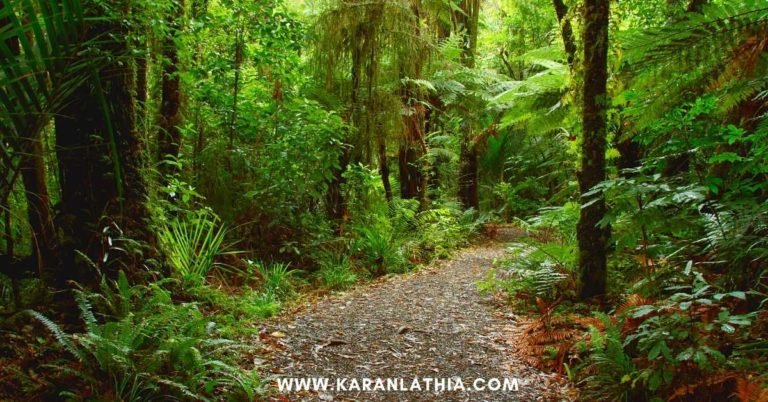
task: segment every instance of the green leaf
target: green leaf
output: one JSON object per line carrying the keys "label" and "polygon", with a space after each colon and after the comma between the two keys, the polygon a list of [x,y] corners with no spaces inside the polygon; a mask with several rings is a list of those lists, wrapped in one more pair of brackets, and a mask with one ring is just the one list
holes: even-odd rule
{"label": "green leaf", "polygon": [[647,355],[649,360],[653,360],[659,356],[661,352],[663,346],[665,346],[665,345],[663,341],[658,341],[660,342],[655,343],[653,347],[649,350],[648,355]]}
{"label": "green leaf", "polygon": [[634,318],[639,318],[649,314],[656,311],[656,307],[649,305],[645,305],[647,306],[640,306],[635,309],[632,316]]}
{"label": "green leaf", "polygon": [[711,157],[708,162],[712,164],[722,163],[726,162],[731,163],[740,161],[744,158],[733,152],[724,152]]}
{"label": "green leaf", "polygon": [[654,371],[651,375],[650,374],[648,386],[649,384],[649,390],[654,391],[656,391],[660,386],[662,382],[662,375],[660,371]]}

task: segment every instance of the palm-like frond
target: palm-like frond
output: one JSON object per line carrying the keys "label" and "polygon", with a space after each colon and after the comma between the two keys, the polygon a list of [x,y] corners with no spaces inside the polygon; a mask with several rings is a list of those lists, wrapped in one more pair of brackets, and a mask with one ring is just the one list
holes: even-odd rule
{"label": "palm-like frond", "polygon": [[500,123],[503,128],[513,126],[523,129],[532,134],[543,134],[558,130],[567,116],[569,110],[562,101],[567,89],[569,74],[567,65],[560,62],[559,53],[547,48],[534,50],[519,57],[519,59],[535,67],[540,71],[521,81],[506,81],[497,85],[498,92],[492,101],[505,111]]}
{"label": "palm-like frond", "polygon": [[765,89],[768,83],[764,77],[767,67],[764,54],[768,47],[768,5],[759,0],[747,0],[720,4],[712,4],[704,8],[702,13],[689,13],[679,20],[657,29],[629,33],[621,39],[630,70],[636,74],[633,90],[637,93],[633,98],[637,126],[643,126],[668,110],[670,106],[708,90],[717,94],[721,100],[721,111],[726,112],[743,101],[751,98]]}
{"label": "palm-like frond", "polygon": [[[64,106],[72,92],[91,76],[91,68],[102,60],[96,53],[91,57],[80,57],[90,50],[93,43],[82,39],[87,21],[80,0],[5,0],[0,3],[0,143],[0,163],[6,172],[15,172],[18,168],[18,156],[27,154],[33,142],[37,140],[42,129],[46,127],[56,112]],[[12,185],[14,174],[10,173],[0,184],[0,196],[8,193]]]}

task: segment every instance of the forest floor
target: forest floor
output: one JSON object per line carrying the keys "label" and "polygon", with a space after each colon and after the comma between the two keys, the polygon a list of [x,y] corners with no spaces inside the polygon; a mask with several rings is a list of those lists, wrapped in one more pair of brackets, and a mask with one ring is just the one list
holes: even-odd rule
{"label": "forest floor", "polygon": [[[495,237],[460,251],[454,257],[421,269],[412,274],[384,278],[341,295],[331,296],[317,302],[305,304],[294,312],[266,323],[260,336],[269,356],[264,372],[265,380],[277,378],[329,378],[331,387],[335,386],[337,379],[349,379],[344,385],[348,391],[340,392],[336,390],[294,392],[275,397],[276,401],[298,400],[351,401],[532,401],[567,400],[565,389],[561,379],[544,373],[524,363],[514,347],[523,335],[522,326],[515,315],[494,305],[493,300],[478,293],[475,283],[485,277],[496,259],[505,257],[505,244],[521,234],[513,228],[500,228]],[[456,390],[439,392],[413,391],[406,392],[356,391],[350,384],[355,378],[361,386],[364,378],[403,379],[406,388],[410,388],[414,378],[460,378],[467,391]],[[488,381],[492,378],[518,380],[518,391],[478,391],[472,389],[476,378]],[[426,382],[420,381],[426,391]]]}

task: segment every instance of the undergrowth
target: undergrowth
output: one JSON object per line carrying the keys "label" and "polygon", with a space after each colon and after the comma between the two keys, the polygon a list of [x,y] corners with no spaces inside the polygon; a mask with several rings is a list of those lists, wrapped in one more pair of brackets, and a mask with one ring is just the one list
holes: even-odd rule
{"label": "undergrowth", "polygon": [[[619,245],[612,259],[609,281],[612,292],[603,302],[603,312],[596,312],[578,301],[579,281],[574,233],[578,209],[568,205],[561,208],[543,210],[537,217],[520,223],[529,233],[528,239],[509,245],[509,253],[478,286],[479,291],[503,294],[515,309],[532,314],[521,339],[521,351],[528,363],[559,374],[578,385],[582,400],[631,401],[768,400],[768,358],[765,347],[765,294],[757,288],[740,288],[718,266],[726,262],[711,261],[715,256],[690,253],[697,243],[688,243],[684,249],[669,249],[666,259],[660,256],[666,251],[644,244]],[[709,230],[720,232],[718,225],[709,225],[711,216],[708,211],[697,218],[689,214],[687,233],[700,229],[703,238],[697,244],[721,255],[736,251],[725,248],[737,244],[724,237],[705,233]],[[645,221],[646,227],[638,226],[629,214],[615,220],[619,239],[626,241],[630,233],[658,233],[659,226],[652,232],[646,229],[657,223]],[[678,198],[677,206],[694,205],[699,198],[683,188],[688,198]],[[720,212],[720,222],[727,225],[735,218]],[[667,198],[669,190],[655,194]],[[659,208],[669,208],[668,204],[659,203]]]}
{"label": "undergrowth", "polygon": [[137,401],[167,398],[186,400],[253,400],[265,390],[254,367],[249,370],[244,369],[241,359],[253,346],[221,336],[222,330],[214,318],[203,314],[198,304],[173,302],[173,284],[130,285],[122,272],[116,281],[102,281],[101,292],[76,291],[75,296],[82,321],[82,331],[68,332],[61,326],[41,313],[29,311],[30,315],[49,331],[69,356],[49,364],[56,373],[52,379],[58,383],[58,396],[74,400],[84,399]]}

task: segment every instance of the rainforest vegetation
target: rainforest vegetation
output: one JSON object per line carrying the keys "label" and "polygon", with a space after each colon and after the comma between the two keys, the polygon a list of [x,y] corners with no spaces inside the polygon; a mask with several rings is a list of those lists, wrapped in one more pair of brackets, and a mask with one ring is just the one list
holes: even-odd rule
{"label": "rainforest vegetation", "polygon": [[[491,242],[496,231],[514,228],[523,234],[504,241],[505,254],[472,286],[477,293],[502,300],[498,309],[516,314],[518,358],[572,388],[566,399],[590,401],[768,401],[768,2],[755,0],[0,0],[0,400],[257,400],[280,398],[273,379],[280,369],[266,370],[264,343],[278,344],[285,333],[264,331],[261,324],[290,314],[295,307],[417,271],[447,258],[463,247]],[[320,347],[344,344],[330,339]]]}

